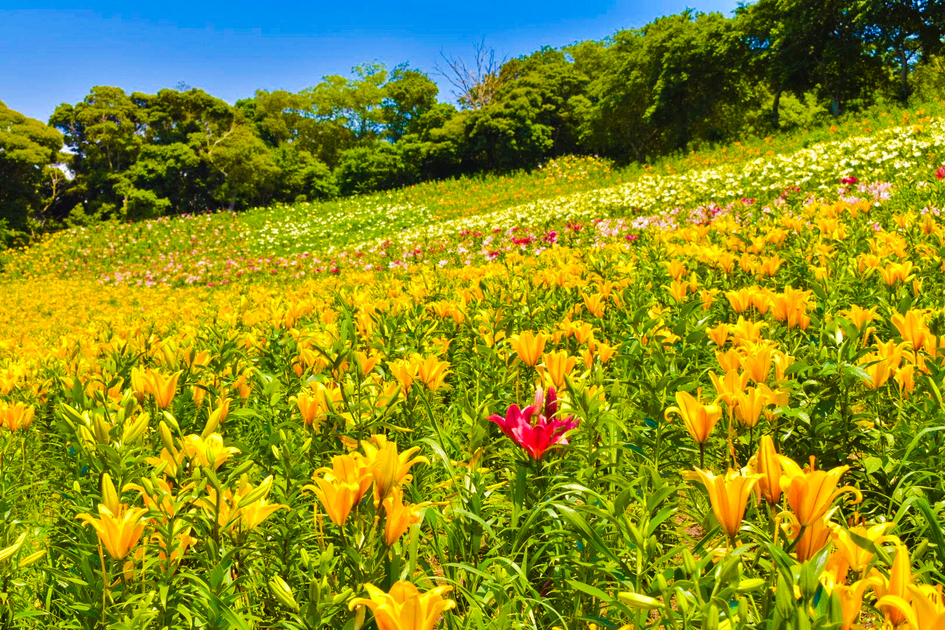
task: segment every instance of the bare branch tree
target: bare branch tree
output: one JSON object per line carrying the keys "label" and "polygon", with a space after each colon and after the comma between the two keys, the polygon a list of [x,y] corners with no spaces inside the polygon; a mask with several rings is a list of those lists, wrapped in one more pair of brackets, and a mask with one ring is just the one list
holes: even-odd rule
{"label": "bare branch tree", "polygon": [[496,61],[495,51],[491,46],[487,46],[484,37],[475,44],[475,55],[471,66],[462,58],[449,55],[440,50],[443,64],[438,63],[434,65],[435,72],[445,78],[455,89],[454,94],[463,108],[481,109],[491,102],[500,84],[499,73],[505,59]]}

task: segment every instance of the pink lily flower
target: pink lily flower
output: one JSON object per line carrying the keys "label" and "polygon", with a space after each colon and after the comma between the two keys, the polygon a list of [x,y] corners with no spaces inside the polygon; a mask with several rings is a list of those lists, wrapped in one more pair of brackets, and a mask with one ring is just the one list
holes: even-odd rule
{"label": "pink lily flower", "polygon": [[565,434],[578,426],[579,421],[572,416],[559,419],[554,418],[558,409],[556,393],[553,387],[549,387],[547,395],[539,388],[536,393],[533,404],[521,409],[515,403],[509,407],[505,417],[493,415],[488,419],[497,424],[503,433],[523,448],[536,461],[540,460],[548,448],[556,444],[569,444]]}

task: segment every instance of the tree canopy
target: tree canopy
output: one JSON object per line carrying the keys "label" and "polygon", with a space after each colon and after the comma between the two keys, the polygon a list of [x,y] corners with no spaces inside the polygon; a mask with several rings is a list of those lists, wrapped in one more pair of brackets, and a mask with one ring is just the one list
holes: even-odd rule
{"label": "tree canopy", "polygon": [[444,54],[445,66],[437,68],[457,90],[454,102],[444,101],[430,75],[405,63],[392,69],[374,61],[354,67],[349,75],[332,75],[299,92],[261,91],[232,105],[186,84],[152,94],[127,93],[119,87],[95,86],[79,104],[60,104],[46,125],[0,106],[0,219],[14,229],[25,230],[111,218],[127,220],[180,213],[317,199],[382,190],[425,180],[527,168],[562,154],[599,154],[620,162],[645,162],[706,144],[731,141],[747,133],[764,134],[867,106],[881,99],[907,101],[919,91],[924,99],[945,86],[942,51],[945,34],[945,0],[759,0],[740,6],[733,17],[689,10],[659,19],[641,28],[618,31],[605,40],[579,42],[561,49],[543,48],[522,57],[499,61],[483,41],[476,45],[474,61]]}

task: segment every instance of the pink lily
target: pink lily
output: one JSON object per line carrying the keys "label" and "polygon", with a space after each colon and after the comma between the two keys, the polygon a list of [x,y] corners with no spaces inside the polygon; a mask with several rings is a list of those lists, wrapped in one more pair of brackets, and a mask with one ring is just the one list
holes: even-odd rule
{"label": "pink lily", "polygon": [[515,403],[509,407],[505,417],[494,415],[490,416],[489,420],[496,423],[505,435],[522,447],[535,461],[540,460],[547,449],[554,444],[568,445],[568,441],[564,434],[578,426],[579,421],[570,416],[562,419],[554,419],[558,409],[556,393],[553,387],[550,387],[546,396],[540,388],[537,390],[533,404],[521,409]]}

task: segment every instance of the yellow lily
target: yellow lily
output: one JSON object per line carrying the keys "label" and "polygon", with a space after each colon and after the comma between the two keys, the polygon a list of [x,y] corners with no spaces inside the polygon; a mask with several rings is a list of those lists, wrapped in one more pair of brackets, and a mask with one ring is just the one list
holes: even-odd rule
{"label": "yellow lily", "polygon": [[709,374],[717,393],[717,398],[723,401],[731,411],[737,404],[737,397],[744,392],[749,380],[749,375],[745,372],[740,372],[737,370],[731,370],[726,372],[724,377],[720,379],[714,372],[710,372]]}
{"label": "yellow lily", "polygon": [[509,343],[520,359],[526,366],[533,367],[537,364],[544,351],[545,345],[549,338],[546,334],[540,332],[536,333],[526,330],[517,335],[509,337]]}
{"label": "yellow lily", "polygon": [[796,540],[794,550],[798,561],[805,562],[813,557],[828,543],[833,523],[829,520],[837,508],[833,508],[822,518],[816,520],[808,526],[803,528],[794,528],[790,535],[792,539]]}
{"label": "yellow lily", "polygon": [[143,534],[146,522],[144,517],[148,510],[144,508],[132,508],[124,504],[118,504],[118,512],[113,512],[102,503],[98,507],[99,519],[87,513],[77,515],[78,518],[93,526],[100,541],[112,557],[119,560],[124,558],[139,542]]}
{"label": "yellow lily", "polygon": [[586,307],[591,314],[598,318],[602,318],[606,307],[606,300],[599,292],[594,294],[584,296],[583,300]]}
{"label": "yellow lily", "polygon": [[735,410],[737,416],[743,425],[754,428],[757,424],[762,412],[770,397],[769,395],[770,389],[765,385],[762,384],[755,387],[748,388],[744,391],[736,396],[736,405]]}
{"label": "yellow lily", "polygon": [[413,583],[398,580],[393,586],[388,594],[371,584],[364,584],[370,598],[354,598],[349,604],[349,611],[359,606],[366,606],[373,612],[378,630],[432,630],[443,613],[455,607],[455,601],[443,598],[443,594],[452,590],[451,586],[441,586],[421,594]]}
{"label": "yellow lily", "polygon": [[556,390],[562,390],[565,384],[564,377],[570,374],[575,366],[577,361],[575,357],[568,356],[567,352],[563,350],[542,355],[543,360],[543,364],[539,366],[539,371],[550,379]]}
{"label": "yellow lily", "polygon": [[319,468],[315,474],[324,473],[332,475],[341,482],[357,484],[358,490],[355,495],[354,504],[359,503],[370,487],[374,480],[370,468],[370,464],[364,456],[359,453],[332,456],[332,468]]}
{"label": "yellow lily", "polygon": [[329,473],[314,479],[315,485],[306,485],[303,489],[312,491],[319,500],[330,519],[336,526],[342,526],[346,520],[352,508],[356,505],[360,489],[358,483],[347,482],[336,477]]}
{"label": "yellow lily", "polygon": [[200,466],[211,467],[216,470],[228,460],[230,456],[240,453],[239,449],[232,447],[226,447],[222,436],[216,433],[212,433],[205,438],[195,434],[188,435],[183,438],[183,451],[187,458],[195,460]]}
{"label": "yellow lily", "polygon": [[911,560],[909,552],[904,544],[896,544],[896,553],[888,579],[882,579],[881,583],[876,586],[875,591],[879,599],[877,606],[886,616],[888,622],[895,626],[902,625],[907,619],[907,608],[911,603],[913,592],[910,587],[914,586],[914,580],[911,569]]}
{"label": "yellow lily", "polygon": [[720,322],[713,328],[707,328],[706,332],[710,339],[712,341],[720,348],[726,345],[731,329],[730,325],[724,322]]}
{"label": "yellow lily", "polygon": [[798,525],[802,528],[806,528],[825,515],[835,499],[846,492],[852,492],[856,497],[854,504],[862,501],[862,495],[859,490],[851,486],[847,486],[837,489],[840,477],[848,470],[850,466],[841,466],[828,471],[818,470],[806,470],[797,475],[782,477],[782,489],[786,492],[789,505]]}
{"label": "yellow lily", "polygon": [[668,422],[670,413],[676,413],[682,418],[689,434],[700,446],[700,453],[704,460],[704,445],[722,414],[721,408],[715,404],[705,405],[697,398],[686,392],[680,391],[675,394],[677,405],[669,408],[664,412],[664,417]]}
{"label": "yellow lily", "polygon": [[715,356],[722,370],[727,374],[731,372],[737,372],[740,370],[742,357],[741,353],[735,349],[731,349],[725,352],[716,351]]}
{"label": "yellow lily", "polygon": [[388,547],[392,546],[407,530],[410,526],[421,521],[420,510],[421,506],[403,504],[403,492],[401,488],[395,486],[383,503],[386,517],[385,524],[385,542]]}
{"label": "yellow lily", "polygon": [[931,334],[924,320],[924,316],[918,311],[914,309],[909,309],[904,316],[898,312],[891,317],[891,321],[897,329],[903,341],[907,342],[911,345],[914,352],[920,351],[930,339]]}
{"label": "yellow lily", "polygon": [[837,551],[830,559],[829,565],[836,568],[836,574],[842,578],[851,570],[861,577],[875,554],[865,548],[858,545],[852,537],[851,533],[871,541],[877,545],[891,541],[899,542],[898,536],[886,535],[887,531],[895,525],[891,523],[881,523],[870,527],[858,526],[847,529],[835,524],[831,528],[831,539]]}
{"label": "yellow lily", "polygon": [[162,374],[156,371],[151,371],[146,375],[150,388],[150,392],[154,395],[156,404],[162,409],[167,409],[175,396],[178,382],[181,372],[179,371],[173,374],[168,375]]}
{"label": "yellow lily", "polygon": [[[877,579],[870,578],[857,581],[850,585],[841,584],[835,578],[831,584],[824,589],[832,596],[836,596],[839,601],[841,609],[842,625],[841,630],[850,630],[859,619],[861,615],[863,598],[866,590],[877,583]],[[831,571],[825,571],[823,575],[832,577]]]}
{"label": "yellow lily", "polygon": [[35,411],[34,406],[26,406],[22,402],[18,402],[11,406],[3,405],[0,409],[0,426],[4,426],[11,431],[26,430],[30,427],[34,419]]}
{"label": "yellow lily", "polygon": [[758,452],[749,462],[750,469],[760,476],[757,486],[757,490],[761,497],[771,506],[777,505],[780,499],[781,493],[780,481],[782,473],[781,456],[777,454],[773,440],[770,435],[763,435],[760,441]]}
{"label": "yellow lily", "polygon": [[414,380],[417,375],[417,370],[418,366],[413,362],[407,359],[401,359],[389,363],[388,367],[394,377],[400,384],[404,394],[410,391]]}
{"label": "yellow lily", "polygon": [[375,503],[380,504],[387,496],[392,488],[397,484],[402,483],[413,465],[420,463],[430,464],[426,457],[411,457],[421,449],[415,446],[400,454],[396,443],[387,441],[386,437],[378,435],[372,437],[371,441],[362,441],[361,445],[365,453],[367,464],[374,480]]}
{"label": "yellow lily", "polygon": [[743,358],[741,363],[743,368],[753,382],[760,384],[766,383],[769,375],[772,362],[772,350],[768,345],[757,346],[755,352]]}
{"label": "yellow lily", "polygon": [[444,361],[440,361],[434,354],[425,359],[415,358],[417,369],[417,379],[422,382],[430,391],[435,392],[442,386],[448,373],[449,362]]}
{"label": "yellow lily", "polygon": [[685,479],[702,481],[707,490],[712,508],[715,516],[730,542],[734,541],[735,537],[739,531],[749,497],[754,486],[762,476],[753,474],[747,474],[743,471],[729,470],[724,476],[716,476],[710,471],[696,468],[692,471],[686,471],[681,474]]}
{"label": "yellow lily", "polygon": [[894,595],[886,595],[880,598],[876,606],[885,612],[892,622],[892,612],[909,624],[910,630],[945,630],[945,597],[942,585],[935,586],[909,584],[908,589],[908,597],[902,597]]}

